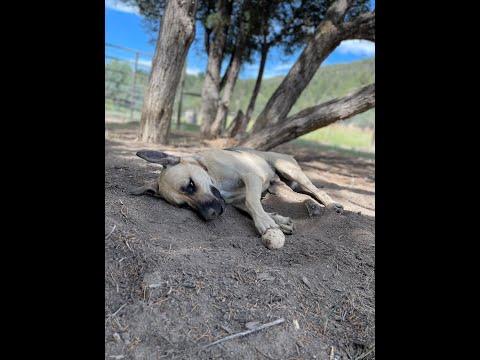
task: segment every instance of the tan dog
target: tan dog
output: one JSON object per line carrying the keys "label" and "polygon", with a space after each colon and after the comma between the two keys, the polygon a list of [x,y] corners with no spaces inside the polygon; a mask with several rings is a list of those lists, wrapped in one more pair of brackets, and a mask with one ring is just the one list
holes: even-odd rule
{"label": "tan dog", "polygon": [[286,234],[291,234],[294,229],[292,219],[273,213],[265,212],[260,201],[263,193],[267,191],[285,196],[298,195],[295,191],[309,195],[303,199],[311,216],[318,214],[320,206],[316,201],[339,213],[343,213],[343,206],[335,202],[324,192],[315,187],[302,171],[295,159],[287,155],[271,152],[263,152],[245,148],[234,148],[222,150],[209,150],[193,154],[182,158],[160,152],[145,150],[137,152],[138,156],[150,162],[161,164],[164,168],[156,181],[136,189],[131,194],[138,195],[148,193],[158,195],[173,205],[192,208],[206,221],[223,214],[227,203],[250,214],[259,233],[264,236],[269,229],[279,229]]}

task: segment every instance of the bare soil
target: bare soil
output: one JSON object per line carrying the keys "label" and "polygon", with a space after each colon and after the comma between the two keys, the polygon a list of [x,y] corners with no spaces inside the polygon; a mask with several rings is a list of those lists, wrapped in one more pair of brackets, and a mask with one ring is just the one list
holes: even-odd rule
{"label": "bare soil", "polygon": [[[346,207],[344,214],[340,215],[324,208],[320,216],[311,219],[302,203],[287,203],[283,198],[268,194],[263,201],[265,210],[291,217],[296,224],[296,233],[286,237],[285,246],[279,250],[269,250],[263,246],[250,218],[230,206],[222,216],[210,222],[204,222],[193,212],[175,207],[160,199],[148,196],[130,196],[129,191],[154,179],[162,168],[134,156],[137,150],[147,148],[183,155],[211,147],[231,146],[223,140],[205,143],[188,134],[177,134],[171,146],[161,148],[137,142],[135,129],[113,126],[106,131],[105,153],[105,359],[375,359],[375,193],[374,160],[349,157],[333,152],[322,152],[290,145],[279,146],[274,150],[293,155],[312,182]],[[249,322],[266,323],[284,317],[284,323],[204,349],[205,345],[234,333],[244,331]]]}

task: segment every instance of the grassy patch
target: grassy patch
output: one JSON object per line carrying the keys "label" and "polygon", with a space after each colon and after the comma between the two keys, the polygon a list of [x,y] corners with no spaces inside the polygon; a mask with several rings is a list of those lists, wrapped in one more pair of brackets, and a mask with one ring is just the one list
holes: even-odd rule
{"label": "grassy patch", "polygon": [[356,148],[369,148],[371,144],[373,129],[362,129],[355,127],[347,126],[336,124],[332,124],[328,126],[317,130],[300,137],[299,139],[317,142],[328,145]]}
{"label": "grassy patch", "polygon": [[342,147],[338,145],[328,145],[315,141],[307,140],[299,138],[292,141],[291,144],[298,145],[298,146],[310,148],[319,151],[333,151],[343,155],[354,157],[358,157],[368,159],[375,159],[375,153],[352,148],[348,148]]}

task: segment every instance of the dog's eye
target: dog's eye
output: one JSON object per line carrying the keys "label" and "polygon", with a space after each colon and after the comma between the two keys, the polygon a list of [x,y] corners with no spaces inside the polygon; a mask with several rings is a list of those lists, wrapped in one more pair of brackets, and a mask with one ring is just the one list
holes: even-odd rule
{"label": "dog's eye", "polygon": [[195,192],[196,190],[195,184],[194,183],[192,179],[191,178],[187,186],[182,189],[185,192],[191,194]]}

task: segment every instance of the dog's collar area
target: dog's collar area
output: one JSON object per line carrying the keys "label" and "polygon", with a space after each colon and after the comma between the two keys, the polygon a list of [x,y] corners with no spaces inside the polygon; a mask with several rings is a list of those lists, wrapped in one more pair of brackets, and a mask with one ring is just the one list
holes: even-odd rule
{"label": "dog's collar area", "polygon": [[205,164],[200,158],[196,157],[195,159],[198,166],[199,166],[204,169],[207,173],[209,172],[207,166]]}

